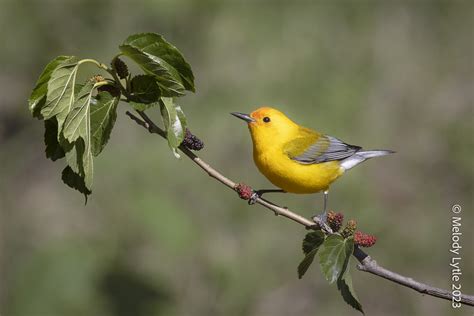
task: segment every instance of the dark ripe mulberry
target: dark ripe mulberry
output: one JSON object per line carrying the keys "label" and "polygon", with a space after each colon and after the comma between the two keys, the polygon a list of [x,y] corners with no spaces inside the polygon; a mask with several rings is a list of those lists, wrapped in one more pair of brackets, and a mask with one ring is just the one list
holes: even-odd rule
{"label": "dark ripe mulberry", "polygon": [[243,183],[240,183],[235,186],[235,189],[239,195],[240,198],[245,200],[249,200],[252,196],[254,192],[253,191],[251,187]]}
{"label": "dark ripe mulberry", "polygon": [[185,135],[182,143],[185,147],[191,150],[199,151],[200,150],[204,147],[204,143],[201,140],[191,133],[189,129],[186,129]]}
{"label": "dark ripe mulberry", "polygon": [[119,97],[121,93],[120,94],[120,89],[113,85],[102,85],[104,86],[100,86],[96,89],[100,92],[106,92],[110,93],[113,97]]}
{"label": "dark ripe mulberry", "polygon": [[362,232],[358,231],[357,230],[354,234],[354,243],[359,246],[364,247],[369,247],[373,246],[376,242],[376,237],[372,235],[366,234]]}
{"label": "dark ripe mulberry", "polygon": [[126,78],[129,75],[128,66],[125,64],[126,63],[119,58],[117,57],[113,59],[112,63],[112,67],[116,72],[119,78],[122,79]]}
{"label": "dark ripe mulberry", "polygon": [[329,211],[327,215],[327,222],[330,227],[333,231],[334,232],[338,232],[341,227],[343,222],[344,216],[342,213],[338,212],[338,213],[331,211]]}

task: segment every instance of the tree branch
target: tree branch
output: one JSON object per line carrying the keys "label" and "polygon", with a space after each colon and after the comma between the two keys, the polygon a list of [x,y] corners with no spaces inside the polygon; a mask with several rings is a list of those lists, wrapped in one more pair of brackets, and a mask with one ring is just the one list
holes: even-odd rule
{"label": "tree branch", "polygon": [[[376,261],[358,247],[355,247],[353,255],[357,258],[360,263],[356,267],[361,271],[367,272],[412,289],[420,293],[443,299],[450,300],[454,299],[450,291],[434,287],[401,275],[391,271],[378,265]],[[223,175],[201,159],[182,144],[179,149],[210,176],[234,191],[237,184]],[[255,202],[274,212],[278,216],[282,216],[292,220],[300,224],[309,230],[315,223],[315,222],[297,214],[284,207],[281,207],[271,202],[259,197]],[[137,111],[141,119],[127,110],[126,114],[139,125],[147,129],[150,133],[154,133],[166,138],[166,132],[155,124],[143,111]],[[474,306],[474,296],[470,295],[462,294],[460,298],[462,303],[467,305]],[[317,224],[322,224],[316,216],[315,220]],[[329,228],[329,233],[332,233]]]}

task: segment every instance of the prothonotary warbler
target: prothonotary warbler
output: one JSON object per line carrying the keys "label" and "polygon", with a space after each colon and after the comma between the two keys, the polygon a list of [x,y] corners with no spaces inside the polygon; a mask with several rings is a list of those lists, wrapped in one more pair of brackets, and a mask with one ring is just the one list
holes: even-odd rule
{"label": "prothonotary warbler", "polygon": [[324,192],[324,209],[322,217],[325,221],[329,185],[341,176],[348,170],[370,158],[386,155],[395,152],[390,150],[371,150],[367,151],[358,146],[350,145],[336,138],[299,125],[291,120],[283,113],[273,108],[267,107],[262,107],[249,114],[235,112],[231,114],[247,122],[253,143],[253,155],[254,161],[260,172],[272,183],[281,189],[262,190],[256,191],[251,201],[255,202],[256,198],[267,192],[285,192],[301,194],[308,193]]}

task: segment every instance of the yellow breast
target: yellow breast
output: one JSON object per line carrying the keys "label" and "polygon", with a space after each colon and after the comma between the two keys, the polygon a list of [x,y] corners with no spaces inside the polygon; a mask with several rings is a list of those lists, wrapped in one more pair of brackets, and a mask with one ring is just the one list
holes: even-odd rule
{"label": "yellow breast", "polygon": [[266,176],[274,185],[290,193],[314,193],[328,189],[329,185],[340,176],[343,174],[344,170],[340,167],[338,162],[334,161],[316,164],[302,164],[291,159],[284,153],[282,149],[276,148],[271,149],[267,147],[264,151],[260,150],[254,146],[254,151],[253,155],[255,163],[262,174]]}

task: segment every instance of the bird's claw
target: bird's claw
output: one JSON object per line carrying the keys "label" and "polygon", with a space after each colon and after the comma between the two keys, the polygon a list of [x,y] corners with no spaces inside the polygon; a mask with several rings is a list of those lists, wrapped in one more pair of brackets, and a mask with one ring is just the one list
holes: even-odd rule
{"label": "bird's claw", "polygon": [[315,215],[312,217],[313,221],[316,221],[315,218],[320,219],[318,220],[324,223],[328,222],[327,221],[327,213],[325,212],[322,213],[317,215]]}
{"label": "bird's claw", "polygon": [[[316,224],[315,226],[319,226],[320,229],[327,233],[332,233],[332,229],[328,226],[327,221],[327,215],[325,211],[324,213],[317,215],[313,216],[312,219]],[[314,226],[309,227],[311,228]]]}
{"label": "bird's claw", "polygon": [[256,203],[258,198],[260,198],[260,193],[259,195],[258,191],[255,191],[251,196],[248,201],[248,204],[251,205],[255,204]]}

